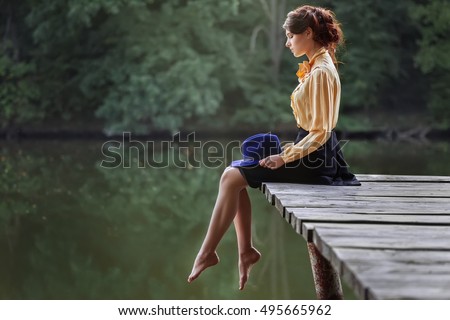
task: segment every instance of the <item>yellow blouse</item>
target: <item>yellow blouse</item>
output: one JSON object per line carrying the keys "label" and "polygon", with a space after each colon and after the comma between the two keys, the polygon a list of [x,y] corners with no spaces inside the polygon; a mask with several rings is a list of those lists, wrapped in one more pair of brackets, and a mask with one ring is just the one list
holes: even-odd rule
{"label": "yellow blouse", "polygon": [[331,57],[326,49],[322,48],[312,57],[310,61],[306,61],[299,65],[299,71],[296,73],[299,78],[299,84],[293,92],[291,96],[291,105],[298,127],[310,132],[308,135],[296,144],[291,143],[284,146],[281,156],[285,163],[291,162],[301,158],[316,150],[325,143],[330,136],[337,123],[340,102],[341,86],[339,76]]}

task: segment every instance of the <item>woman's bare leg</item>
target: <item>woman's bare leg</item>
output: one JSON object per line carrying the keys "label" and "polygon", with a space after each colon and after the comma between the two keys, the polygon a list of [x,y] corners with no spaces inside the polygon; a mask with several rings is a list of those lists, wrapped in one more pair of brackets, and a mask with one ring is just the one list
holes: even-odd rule
{"label": "woman's bare leg", "polygon": [[239,196],[238,208],[237,213],[234,219],[234,224],[236,231],[238,244],[239,258],[239,273],[240,277],[239,286],[239,290],[243,290],[248,279],[251,268],[261,257],[260,253],[253,247],[252,241],[251,222],[252,218],[251,211],[251,203],[246,189],[245,188],[240,191]]}
{"label": "woman's bare leg", "polygon": [[205,269],[218,263],[219,261],[216,251],[217,246],[233,220],[236,216],[240,191],[246,187],[247,183],[237,168],[233,168],[227,167],[222,175],[220,183],[219,190],[215,206],[211,218],[207,233],[199,252],[195,260],[191,274],[188,278],[188,282],[194,281]]}

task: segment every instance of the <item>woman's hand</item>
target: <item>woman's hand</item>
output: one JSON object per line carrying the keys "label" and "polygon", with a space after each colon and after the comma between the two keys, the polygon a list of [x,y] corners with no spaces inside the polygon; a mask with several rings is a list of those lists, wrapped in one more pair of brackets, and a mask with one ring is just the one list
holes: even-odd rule
{"label": "woman's hand", "polygon": [[260,166],[274,170],[279,168],[280,167],[285,164],[285,163],[281,156],[279,155],[273,155],[268,157],[267,157],[259,161]]}

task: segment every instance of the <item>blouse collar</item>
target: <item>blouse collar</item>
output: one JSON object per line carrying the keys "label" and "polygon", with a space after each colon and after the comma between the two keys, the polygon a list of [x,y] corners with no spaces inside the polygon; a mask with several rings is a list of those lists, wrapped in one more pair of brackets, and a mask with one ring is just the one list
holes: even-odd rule
{"label": "blouse collar", "polygon": [[316,59],[318,57],[328,52],[328,50],[323,47],[321,49],[317,50],[315,54],[313,56],[309,61],[306,60],[301,63],[297,64],[299,65],[299,69],[296,74],[298,77],[299,82],[301,81],[309,74]]}

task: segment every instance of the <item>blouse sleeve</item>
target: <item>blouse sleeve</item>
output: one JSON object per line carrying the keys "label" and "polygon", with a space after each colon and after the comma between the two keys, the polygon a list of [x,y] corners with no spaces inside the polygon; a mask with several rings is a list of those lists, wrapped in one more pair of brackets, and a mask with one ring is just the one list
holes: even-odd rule
{"label": "blouse sleeve", "polygon": [[306,85],[307,98],[309,102],[305,105],[309,110],[310,115],[308,123],[302,127],[310,132],[309,134],[296,144],[291,144],[286,146],[281,154],[280,154],[285,163],[291,162],[299,159],[315,151],[327,141],[335,124],[336,94],[336,87],[332,77],[324,70],[317,68],[311,74]]}

